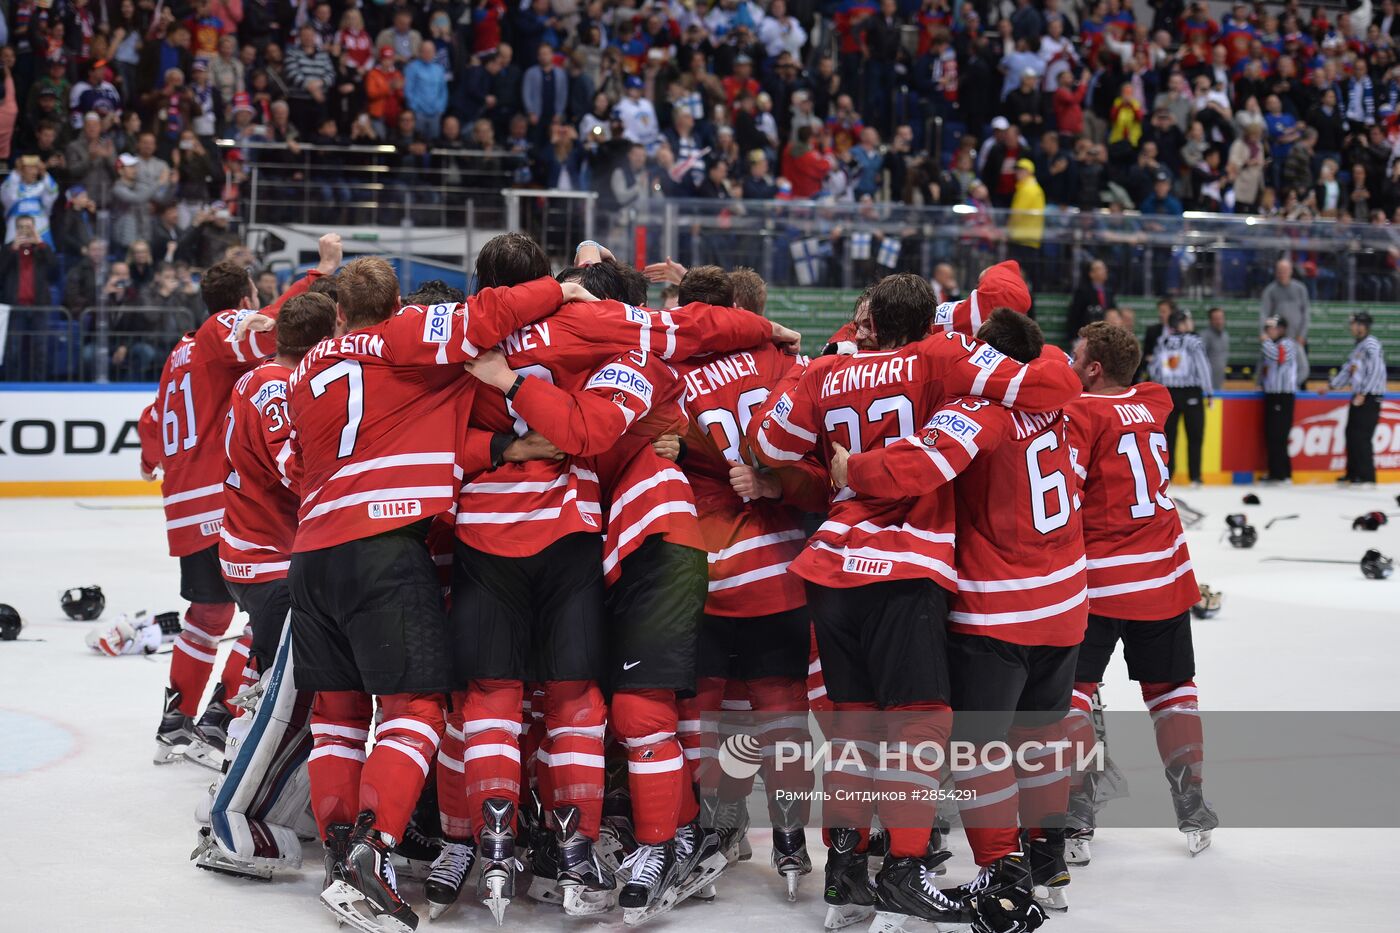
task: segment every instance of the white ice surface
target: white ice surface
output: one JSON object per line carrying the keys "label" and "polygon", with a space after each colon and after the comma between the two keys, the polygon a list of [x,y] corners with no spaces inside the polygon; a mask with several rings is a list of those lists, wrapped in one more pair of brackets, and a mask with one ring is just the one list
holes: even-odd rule
{"label": "white ice surface", "polygon": [[[0,931],[190,931],[200,933],[299,930],[334,932],[334,921],[315,901],[320,862],[311,851],[305,876],[263,884],[196,871],[187,860],[195,841],[194,804],[214,775],[194,765],[152,766],[150,757],[169,657],[109,659],[92,655],[82,642],[87,625],[62,618],[57,593],[69,586],[98,582],[108,597],[107,620],[122,611],[179,609],[177,562],[169,558],[157,499],[85,500],[113,510],[84,510],[71,500],[0,500],[0,600],[17,606],[27,623],[23,641],[0,646]],[[1264,504],[1245,508],[1240,487],[1213,487],[1180,495],[1209,516],[1189,537],[1198,578],[1226,594],[1222,615],[1194,626],[1202,707],[1237,710],[1400,710],[1395,661],[1400,654],[1400,579],[1366,581],[1355,565],[1264,563],[1266,555],[1357,560],[1368,546],[1400,557],[1400,518],[1375,534],[1350,531],[1350,517],[1375,508],[1396,513],[1396,486],[1363,492],[1311,486],[1258,490]],[[1051,932],[1392,931],[1400,928],[1400,898],[1392,830],[1315,831],[1230,829],[1227,811],[1213,847],[1192,860],[1175,831],[1123,830],[1100,832],[1092,865],[1074,873],[1069,914],[1048,921]],[[764,830],[753,831],[755,856],[722,878],[714,904],[689,903],[650,925],[657,930],[821,930],[820,842],[813,832],[810,846],[818,864],[795,905],[785,903],[770,867]],[[570,920],[521,900],[507,912],[508,930],[622,928],[620,918]],[[1262,537],[1254,550],[1233,551],[1220,538],[1227,512],[1247,511]],[[1105,696],[1116,709],[1134,708],[1139,696],[1117,659],[1109,672]],[[491,925],[485,909],[468,902],[430,926],[448,930]],[[970,877],[966,844],[955,833],[949,883]],[[1269,518],[1293,513],[1302,517],[1263,528]],[[409,882],[404,892],[421,905],[421,892]]]}

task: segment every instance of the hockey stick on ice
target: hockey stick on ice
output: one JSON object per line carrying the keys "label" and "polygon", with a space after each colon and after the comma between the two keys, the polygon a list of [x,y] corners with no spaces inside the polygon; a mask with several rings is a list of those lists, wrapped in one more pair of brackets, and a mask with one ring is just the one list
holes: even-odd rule
{"label": "hockey stick on ice", "polygon": [[1205,514],[1193,508],[1183,500],[1176,497],[1172,497],[1176,505],[1179,512],[1184,517],[1184,523],[1188,528],[1193,527],[1206,518]]}
{"label": "hockey stick on ice", "polygon": [[163,508],[161,504],[139,505],[104,505],[80,502],[73,503],[80,509],[91,511],[113,511],[136,510],[158,510]]}
{"label": "hockey stick on ice", "polygon": [[1266,557],[1261,559],[1264,562],[1288,562],[1322,564],[1330,564],[1354,566],[1358,563],[1354,560],[1347,560],[1312,558],[1274,557]]}
{"label": "hockey stick on ice", "polygon": [[1266,523],[1265,528],[1266,530],[1272,527],[1275,523],[1290,520],[1301,518],[1298,513],[1293,513],[1272,518]]}

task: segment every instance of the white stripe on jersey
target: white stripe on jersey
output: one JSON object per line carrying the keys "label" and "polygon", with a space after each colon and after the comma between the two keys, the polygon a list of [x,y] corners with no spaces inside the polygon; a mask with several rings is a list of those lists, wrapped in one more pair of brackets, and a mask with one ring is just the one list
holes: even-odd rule
{"label": "white stripe on jersey", "polygon": [[163,497],[163,505],[168,506],[183,502],[218,494],[223,488],[223,483],[218,483]]}
{"label": "white stripe on jersey", "polygon": [[760,580],[783,575],[787,570],[791,561],[786,561],[779,563],[765,566],[729,577],[712,580],[708,583],[708,591],[712,593],[730,589]]}
{"label": "white stripe on jersey", "polygon": [[203,524],[203,523],[222,519],[224,514],[223,508],[165,522],[168,530]]}
{"label": "white stripe on jersey", "polygon": [[1171,547],[1157,551],[1090,559],[1086,560],[1086,567],[1090,570],[1156,561],[1170,557],[1185,545],[1186,539],[1183,531],[1175,540]]}
{"label": "white stripe on jersey", "polygon": [[771,533],[750,538],[709,554],[708,561],[712,564],[729,559],[743,553],[762,547],[787,541],[802,540],[807,537],[804,531],[797,529],[787,531]]}
{"label": "white stripe on jersey", "polygon": [[1182,576],[1192,571],[1192,562],[1188,560],[1166,575],[1148,580],[1140,580],[1106,586],[1089,588],[1089,595],[1092,599],[1112,596],[1158,588],[1174,582]]}
{"label": "white stripe on jersey", "polygon": [[455,463],[455,453],[439,451],[392,455],[368,460],[343,467],[335,473],[320,487],[303,497],[303,506],[312,502],[327,485],[336,480],[350,476],[383,469],[402,466],[419,466]]}
{"label": "white stripe on jersey", "polygon": [[1086,562],[1085,558],[1081,557],[1073,563],[1046,575],[1022,578],[980,581],[959,578],[959,589],[974,592],[1003,592],[1028,590],[1061,582],[1084,570]]}
{"label": "white stripe on jersey", "polygon": [[949,620],[959,624],[979,626],[992,626],[1033,622],[1063,613],[1076,607],[1087,599],[1088,591],[1085,587],[1073,596],[1053,605],[1040,607],[1032,610],[995,613],[973,613],[954,611],[949,613]]}
{"label": "white stripe on jersey", "polygon": [[378,501],[444,498],[453,498],[457,491],[453,486],[421,486],[419,487],[392,487],[361,492],[320,503],[310,510],[302,520],[304,522],[317,518],[329,512],[374,501]]}

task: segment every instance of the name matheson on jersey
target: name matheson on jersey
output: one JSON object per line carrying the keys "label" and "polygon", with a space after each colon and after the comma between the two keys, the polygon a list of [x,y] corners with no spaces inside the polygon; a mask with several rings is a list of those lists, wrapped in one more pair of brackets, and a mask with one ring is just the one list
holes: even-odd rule
{"label": "name matheson on jersey", "polygon": [[294,385],[302,379],[314,363],[328,355],[337,352],[347,355],[366,355],[384,358],[386,345],[384,339],[379,335],[363,333],[353,333],[323,341],[311,349],[302,360],[289,378],[289,385]]}

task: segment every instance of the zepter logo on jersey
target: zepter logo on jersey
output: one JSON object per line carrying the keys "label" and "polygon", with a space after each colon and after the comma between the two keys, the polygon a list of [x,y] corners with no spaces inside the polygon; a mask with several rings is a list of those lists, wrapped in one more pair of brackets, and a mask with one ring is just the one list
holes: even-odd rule
{"label": "zepter logo on jersey", "polygon": [[984,370],[993,370],[1007,357],[999,351],[988,345],[984,345],[976,350],[969,359],[972,364]]}
{"label": "zepter logo on jersey", "polygon": [[[618,364],[610,364],[597,372],[589,379],[586,388],[614,388],[637,397],[650,405],[653,393],[653,387],[643,374],[629,367]],[[613,401],[620,401],[615,395]]]}
{"label": "zepter logo on jersey", "polygon": [[933,446],[938,433],[942,431],[955,436],[966,442],[973,440],[980,432],[981,426],[976,422],[954,411],[945,410],[938,413],[928,422],[923,433],[923,442],[929,446]]}
{"label": "zepter logo on jersey", "polygon": [[933,322],[934,326],[945,327],[952,323],[954,311],[958,304],[956,301],[947,301],[938,305],[935,311]]}
{"label": "zepter logo on jersey", "polygon": [[644,324],[650,324],[650,317],[646,312],[634,306],[628,305],[624,305],[625,311],[627,318],[631,323]]}
{"label": "zepter logo on jersey", "polygon": [[449,339],[451,332],[451,321],[454,305],[448,304],[435,304],[428,308],[424,316],[424,327],[422,339],[424,343],[446,343]]}

